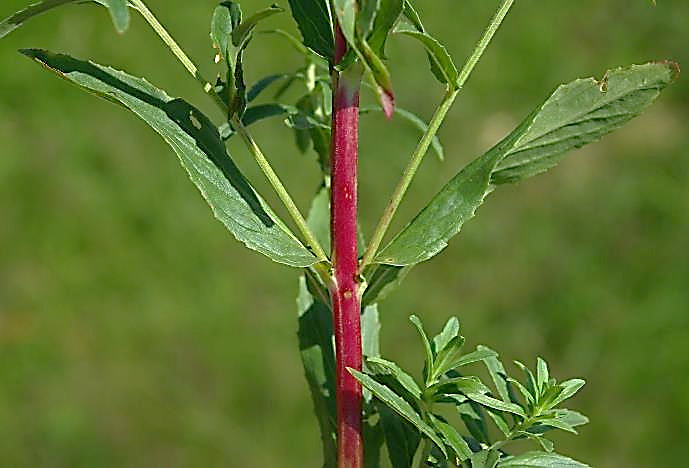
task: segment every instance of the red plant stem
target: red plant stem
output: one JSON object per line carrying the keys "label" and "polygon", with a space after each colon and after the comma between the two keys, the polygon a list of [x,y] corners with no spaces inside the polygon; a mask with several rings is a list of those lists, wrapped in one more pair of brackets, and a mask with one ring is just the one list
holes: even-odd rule
{"label": "red plant stem", "polygon": [[[362,370],[362,352],[360,314],[361,310],[358,276],[357,227],[357,180],[359,93],[361,74],[357,69],[350,68],[340,73],[333,70],[333,95],[331,161],[331,219],[332,257],[334,280],[330,293],[333,306],[333,327],[335,336],[336,350],[338,468],[363,468],[363,443],[361,417],[362,411],[362,389],[357,380],[348,372],[347,368]],[[336,45],[336,62],[340,61],[346,50],[345,42],[338,27]]]}

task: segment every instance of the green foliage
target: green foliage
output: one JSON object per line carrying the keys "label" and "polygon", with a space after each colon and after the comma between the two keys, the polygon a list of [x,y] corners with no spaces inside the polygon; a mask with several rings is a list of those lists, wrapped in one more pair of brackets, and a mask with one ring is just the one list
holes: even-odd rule
{"label": "green foliage", "polygon": [[377,256],[377,262],[401,266],[415,264],[431,258],[447,246],[447,242],[456,234],[498,184],[519,181],[555,166],[566,152],[597,140],[637,116],[655,101],[661,90],[674,81],[678,73],[677,65],[669,62],[630,66],[607,72],[602,80],[582,79],[560,87],[515,130],[485,154],[472,162],[453,178],[414,219]]}
{"label": "green foliage", "polygon": [[[336,467],[335,361],[329,292],[333,287],[326,257],[316,258],[314,245],[322,245],[329,254],[329,184],[331,72],[362,65],[387,116],[395,112],[423,132],[411,170],[404,174],[411,180],[429,146],[443,159],[443,150],[436,135],[443,118],[513,2],[505,1],[467,63],[459,71],[446,47],[426,31],[412,3],[402,0],[289,0],[303,42],[280,30],[270,31],[288,39],[303,56],[305,64],[294,72],[269,74],[246,87],[243,55],[259,22],[283,10],[275,4],[243,19],[239,2],[223,1],[215,8],[209,34],[217,51],[215,63],[224,62],[224,75],[212,84],[202,78],[196,67],[159,25],[151,25],[225,113],[218,125],[187,101],[172,98],[146,81],[111,68],[36,49],[26,49],[21,52],[84,89],[133,111],[166,140],[216,215],[238,240],[278,262],[306,269],[298,284],[299,340],[302,361],[321,432],[324,467]],[[599,139],[644,111],[678,75],[678,66],[671,62],[656,62],[611,70],[600,80],[578,80],[560,87],[512,133],[457,174],[410,223],[361,272],[364,370],[349,369],[365,388],[364,433],[367,449],[366,467],[378,467],[383,443],[394,468],[414,466],[529,467],[583,467],[587,466],[553,452],[554,444],[544,434],[555,429],[576,434],[576,428],[589,421],[583,414],[559,406],[577,393],[585,381],[575,378],[559,383],[552,378],[546,362],[538,357],[535,372],[516,361],[525,378],[523,382],[508,375],[496,352],[484,346],[462,354],[464,341],[457,318],[449,319],[440,333],[429,339],[418,316],[410,317],[421,338],[425,355],[422,384],[394,362],[380,357],[378,302],[401,282],[412,266],[439,253],[497,185],[516,182],[554,167],[566,152]],[[313,148],[323,177],[307,221],[281,196],[305,240],[301,241],[271,209],[234,164],[224,142],[238,132],[275,186],[275,176],[245,128],[277,115],[292,131],[301,153]],[[386,62],[386,43],[396,34],[415,38],[426,51],[435,78],[446,87],[446,97],[429,123],[409,111],[394,108],[392,77]],[[0,23],[0,38],[8,34],[28,19],[71,0],[46,0],[19,12]],[[124,32],[130,23],[127,0],[93,0],[107,7],[117,32]],[[492,381],[492,387],[464,373],[464,366],[483,362]],[[516,440],[534,441],[541,450],[515,456],[508,451]],[[347,56],[335,57],[334,28],[340,27],[348,46]],[[282,84],[267,103],[252,103],[275,84]],[[437,408],[446,406],[463,428]],[[295,94],[293,84],[303,86]]]}
{"label": "green foliage", "polygon": [[115,28],[119,33],[124,33],[128,28],[130,18],[128,4],[127,0],[43,0],[31,5],[0,22],[0,38],[2,38],[20,26],[26,21],[32,18],[56,7],[70,3],[83,2],[87,2],[91,1],[102,4],[108,8]]}
{"label": "green foliage", "polygon": [[[561,467],[585,465],[553,453],[553,443],[543,435],[548,431],[558,429],[576,434],[575,427],[588,423],[588,419],[577,412],[559,407],[563,402],[575,395],[584,384],[582,379],[572,379],[559,383],[550,376],[546,362],[538,357],[536,375],[522,363],[515,363],[525,372],[526,380],[524,384],[508,375],[496,352],[482,345],[472,352],[460,354],[465,340],[460,334],[459,321],[454,317],[449,319],[440,333],[431,338],[427,335],[419,318],[411,315],[410,320],[419,333],[424,348],[423,385],[419,385],[412,376],[392,362],[379,358],[366,359],[368,372],[350,371],[378,400],[418,430],[423,462],[432,466],[463,465],[471,461],[472,466],[543,466]],[[465,376],[458,370],[470,363],[483,362],[491,375],[495,389],[491,389],[476,376]],[[512,441],[527,439],[536,442],[544,452],[533,452],[517,457],[509,454],[507,447]],[[461,416],[468,434],[464,435],[438,412],[440,405],[449,405]],[[389,452],[409,439],[405,433],[385,437]],[[486,417],[491,419],[502,435],[494,440],[485,425]],[[423,443],[424,438],[433,442],[443,456],[433,455]],[[522,395],[519,399],[512,390],[515,386]]]}
{"label": "green foliage", "polygon": [[240,172],[228,154],[219,136],[218,130],[209,119],[197,109],[181,99],[174,99],[145,81],[114,69],[74,59],[68,56],[34,49],[27,49],[22,52],[66,79],[99,96],[122,105],[140,117],[162,136],[175,151],[191,179],[197,186],[217,217],[233,234],[236,238],[252,249],[267,255],[273,260],[293,266],[309,266],[316,259],[297,239],[259,196]]}
{"label": "green foliage", "polygon": [[[260,21],[283,11],[279,6],[272,6],[259,11],[248,18],[242,20],[242,12],[238,2],[224,1],[215,9],[211,22],[210,35],[214,47],[219,51],[215,59],[216,63],[224,60],[227,67],[225,80],[218,79],[215,86],[215,91],[224,101],[227,105],[228,121],[235,117],[241,120],[246,110],[247,98],[247,89],[244,81],[243,58],[243,53],[252,38],[252,32]],[[252,122],[259,119],[255,116]]]}
{"label": "green foliage", "polygon": [[327,0],[288,0],[290,5],[293,17],[302,34],[304,45],[327,60],[332,60],[334,53],[334,45],[333,32]]}

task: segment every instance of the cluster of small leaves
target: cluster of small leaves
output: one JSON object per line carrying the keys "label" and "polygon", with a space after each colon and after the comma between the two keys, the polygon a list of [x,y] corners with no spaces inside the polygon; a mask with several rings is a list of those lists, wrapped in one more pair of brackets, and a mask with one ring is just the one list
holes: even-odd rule
{"label": "cluster of small leaves", "polygon": [[239,2],[223,1],[215,10],[212,17],[210,35],[217,52],[215,59],[216,64],[224,60],[226,67],[225,80],[219,77],[216,82],[215,91],[228,105],[228,120],[232,120],[235,116],[240,120],[245,112],[247,99],[242,60],[244,51],[252,38],[252,32],[259,21],[283,11],[280,7],[274,5],[258,12],[243,21]]}
{"label": "cluster of small leaves", "polygon": [[[443,83],[455,86],[458,78],[458,72],[451,58],[443,46],[425,30],[417,13],[410,2],[405,0],[332,0],[333,15],[329,14],[331,3],[327,0],[289,0],[293,16],[302,34],[304,45],[336,67],[345,68],[357,60],[366,71],[372,87],[376,90],[381,107],[389,117],[394,111],[394,93],[391,75],[386,63],[386,55],[385,50],[388,39],[393,33],[405,34],[418,40],[428,51],[433,73]],[[335,56],[335,26],[335,19],[348,46],[346,55],[341,58]]]}
{"label": "cluster of small leaves", "polygon": [[[425,356],[422,385],[395,363],[376,356],[366,358],[366,372],[350,371],[375,398],[398,418],[406,422],[397,424],[398,430],[384,432],[393,467],[424,466],[444,467],[453,466],[490,467],[521,466],[515,463],[523,457],[549,462],[523,466],[582,467],[586,465],[553,453],[553,443],[543,435],[554,428],[576,433],[575,427],[587,423],[587,418],[577,412],[558,407],[573,395],[585,384],[582,379],[572,379],[560,383],[550,377],[547,363],[539,357],[535,374],[524,365],[516,362],[525,375],[525,384],[509,376],[494,350],[480,345],[472,352],[461,354],[465,339],[460,334],[459,321],[454,317],[449,320],[439,334],[429,339],[418,317],[412,316],[410,320],[419,332],[423,345]],[[482,362],[490,374],[494,390],[474,376],[466,376],[460,371],[466,365]],[[522,438],[536,441],[540,450],[517,456],[509,453],[508,443]],[[446,417],[448,411],[440,412],[446,406],[453,408],[457,419],[462,421],[467,432],[464,436]],[[489,418],[493,422],[501,434],[494,438],[486,423]]]}

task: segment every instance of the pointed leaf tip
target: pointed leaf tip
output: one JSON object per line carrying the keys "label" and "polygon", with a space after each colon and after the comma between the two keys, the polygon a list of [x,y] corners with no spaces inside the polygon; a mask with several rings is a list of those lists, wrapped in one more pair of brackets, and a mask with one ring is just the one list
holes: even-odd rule
{"label": "pointed leaf tip", "polygon": [[110,13],[112,21],[117,33],[122,34],[128,29],[130,21],[129,7],[127,0],[105,0],[103,2],[108,9]]}
{"label": "pointed leaf tip", "polygon": [[380,103],[386,118],[391,121],[395,110],[395,100],[394,95],[392,91],[385,90],[381,88],[379,91],[379,95]]}

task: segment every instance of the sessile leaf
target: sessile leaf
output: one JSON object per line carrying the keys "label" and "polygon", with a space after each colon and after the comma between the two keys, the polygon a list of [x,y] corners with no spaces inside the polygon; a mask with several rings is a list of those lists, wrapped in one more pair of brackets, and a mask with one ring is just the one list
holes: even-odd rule
{"label": "sessile leaf", "polygon": [[431,201],[376,257],[375,262],[400,266],[411,265],[430,259],[446,247],[450,239],[458,233],[465,222],[474,216],[476,210],[497,185],[516,182],[545,171],[556,165],[568,151],[600,139],[604,135],[618,128],[642,112],[653,103],[663,89],[676,79],[680,68],[674,62],[655,62],[608,71],[602,80],[580,79],[560,87],[514,131],[485,154],[472,162],[456,175]]}
{"label": "sessile leaf", "polygon": [[200,111],[181,99],[174,99],[144,80],[104,66],[75,59],[69,56],[36,49],[26,49],[21,52],[67,80],[94,94],[127,108],[146,122],[172,147],[189,176],[200,191],[215,215],[236,238],[252,249],[264,254],[277,262],[297,267],[310,266],[317,259],[291,232],[256,192],[239,170],[227,153],[216,126]]}

